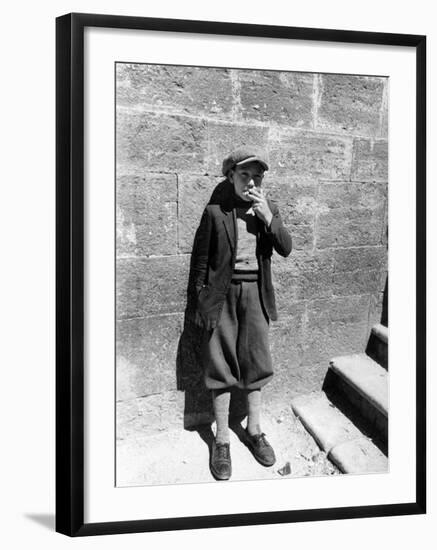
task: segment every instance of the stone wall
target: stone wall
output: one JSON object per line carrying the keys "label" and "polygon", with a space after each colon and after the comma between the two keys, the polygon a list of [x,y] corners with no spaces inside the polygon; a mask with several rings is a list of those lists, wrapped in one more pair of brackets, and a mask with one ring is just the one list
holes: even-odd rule
{"label": "stone wall", "polygon": [[264,389],[266,403],[287,403],[293,395],[321,388],[331,356],[364,351],[371,326],[380,320],[387,269],[387,101],[388,83],[385,78],[264,71],[194,68],[132,64],[116,64],[117,243],[117,404],[118,437],[152,433],[183,422],[187,425],[210,418],[209,396],[202,386],[195,329],[184,321],[190,254],[194,236],[204,207],[216,184],[221,181],[221,162],[227,153],[240,144],[253,143],[267,150],[271,169],[266,173],[265,187],[270,196],[279,203],[282,217],[292,236],[294,249],[287,259],[276,256],[272,265],[280,319],[271,326],[271,347],[276,373],[273,381]]}

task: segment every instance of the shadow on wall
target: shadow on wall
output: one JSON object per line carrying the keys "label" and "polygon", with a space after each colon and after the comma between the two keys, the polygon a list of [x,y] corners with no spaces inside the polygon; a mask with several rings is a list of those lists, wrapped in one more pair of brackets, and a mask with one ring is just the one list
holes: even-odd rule
{"label": "shadow on wall", "polygon": [[[194,301],[193,296],[193,275],[192,266],[190,266],[186,295],[186,306],[184,316],[184,327],[178,345],[176,363],[176,372],[177,390],[185,392],[184,415],[184,429],[191,429],[203,424],[211,424],[214,419],[210,392],[205,386],[203,379],[202,344],[206,332],[193,322]],[[246,403],[243,393],[236,389],[231,391],[230,417],[235,422],[240,422],[246,417]],[[224,180],[217,185],[213,191],[208,203],[214,203],[217,196],[222,190],[227,180]],[[193,245],[200,229],[200,225],[196,230]]]}
{"label": "shadow on wall", "polygon": [[184,417],[184,427],[188,428],[196,424],[205,424],[211,422],[213,418],[210,395],[203,383],[202,374],[201,351],[202,339],[203,333],[189,319],[189,313],[185,311],[184,327],[178,345],[176,364],[176,368],[177,390],[185,392]]}

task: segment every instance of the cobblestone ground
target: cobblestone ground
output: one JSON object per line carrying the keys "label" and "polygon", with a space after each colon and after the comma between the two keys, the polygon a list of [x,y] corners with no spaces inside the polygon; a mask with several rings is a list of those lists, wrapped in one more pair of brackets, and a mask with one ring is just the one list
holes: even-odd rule
{"label": "cobblestone ground", "polygon": [[[159,485],[210,482],[216,483],[209,470],[209,451],[214,435],[214,424],[201,426],[191,431],[182,429],[163,432],[143,438],[139,433],[133,438],[117,441],[117,486]],[[262,428],[275,450],[277,460],[274,466],[266,468],[258,464],[242,441],[245,422],[232,423],[230,434],[231,440],[232,476],[231,481],[270,479],[310,476],[337,475],[341,473],[327,458],[290,409],[280,409],[263,411],[262,420]]]}

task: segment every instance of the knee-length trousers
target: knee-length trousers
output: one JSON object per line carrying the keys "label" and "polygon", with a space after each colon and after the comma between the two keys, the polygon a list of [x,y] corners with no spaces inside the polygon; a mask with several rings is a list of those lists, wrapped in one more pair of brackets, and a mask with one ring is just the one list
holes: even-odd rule
{"label": "knee-length trousers", "polygon": [[248,390],[260,388],[269,382],[273,375],[272,362],[270,353],[268,336],[269,328],[269,320],[262,308],[257,281],[232,281],[224,303],[218,326],[205,334],[202,345],[202,358],[204,369],[204,381],[207,388],[212,389],[221,389],[234,386]]}

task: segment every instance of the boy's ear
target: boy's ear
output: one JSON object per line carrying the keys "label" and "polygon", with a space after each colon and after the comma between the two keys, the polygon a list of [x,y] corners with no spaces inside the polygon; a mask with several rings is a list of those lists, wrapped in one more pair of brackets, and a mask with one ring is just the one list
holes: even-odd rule
{"label": "boy's ear", "polygon": [[234,183],[233,179],[234,171],[233,169],[230,169],[228,173],[228,178],[231,183]]}

